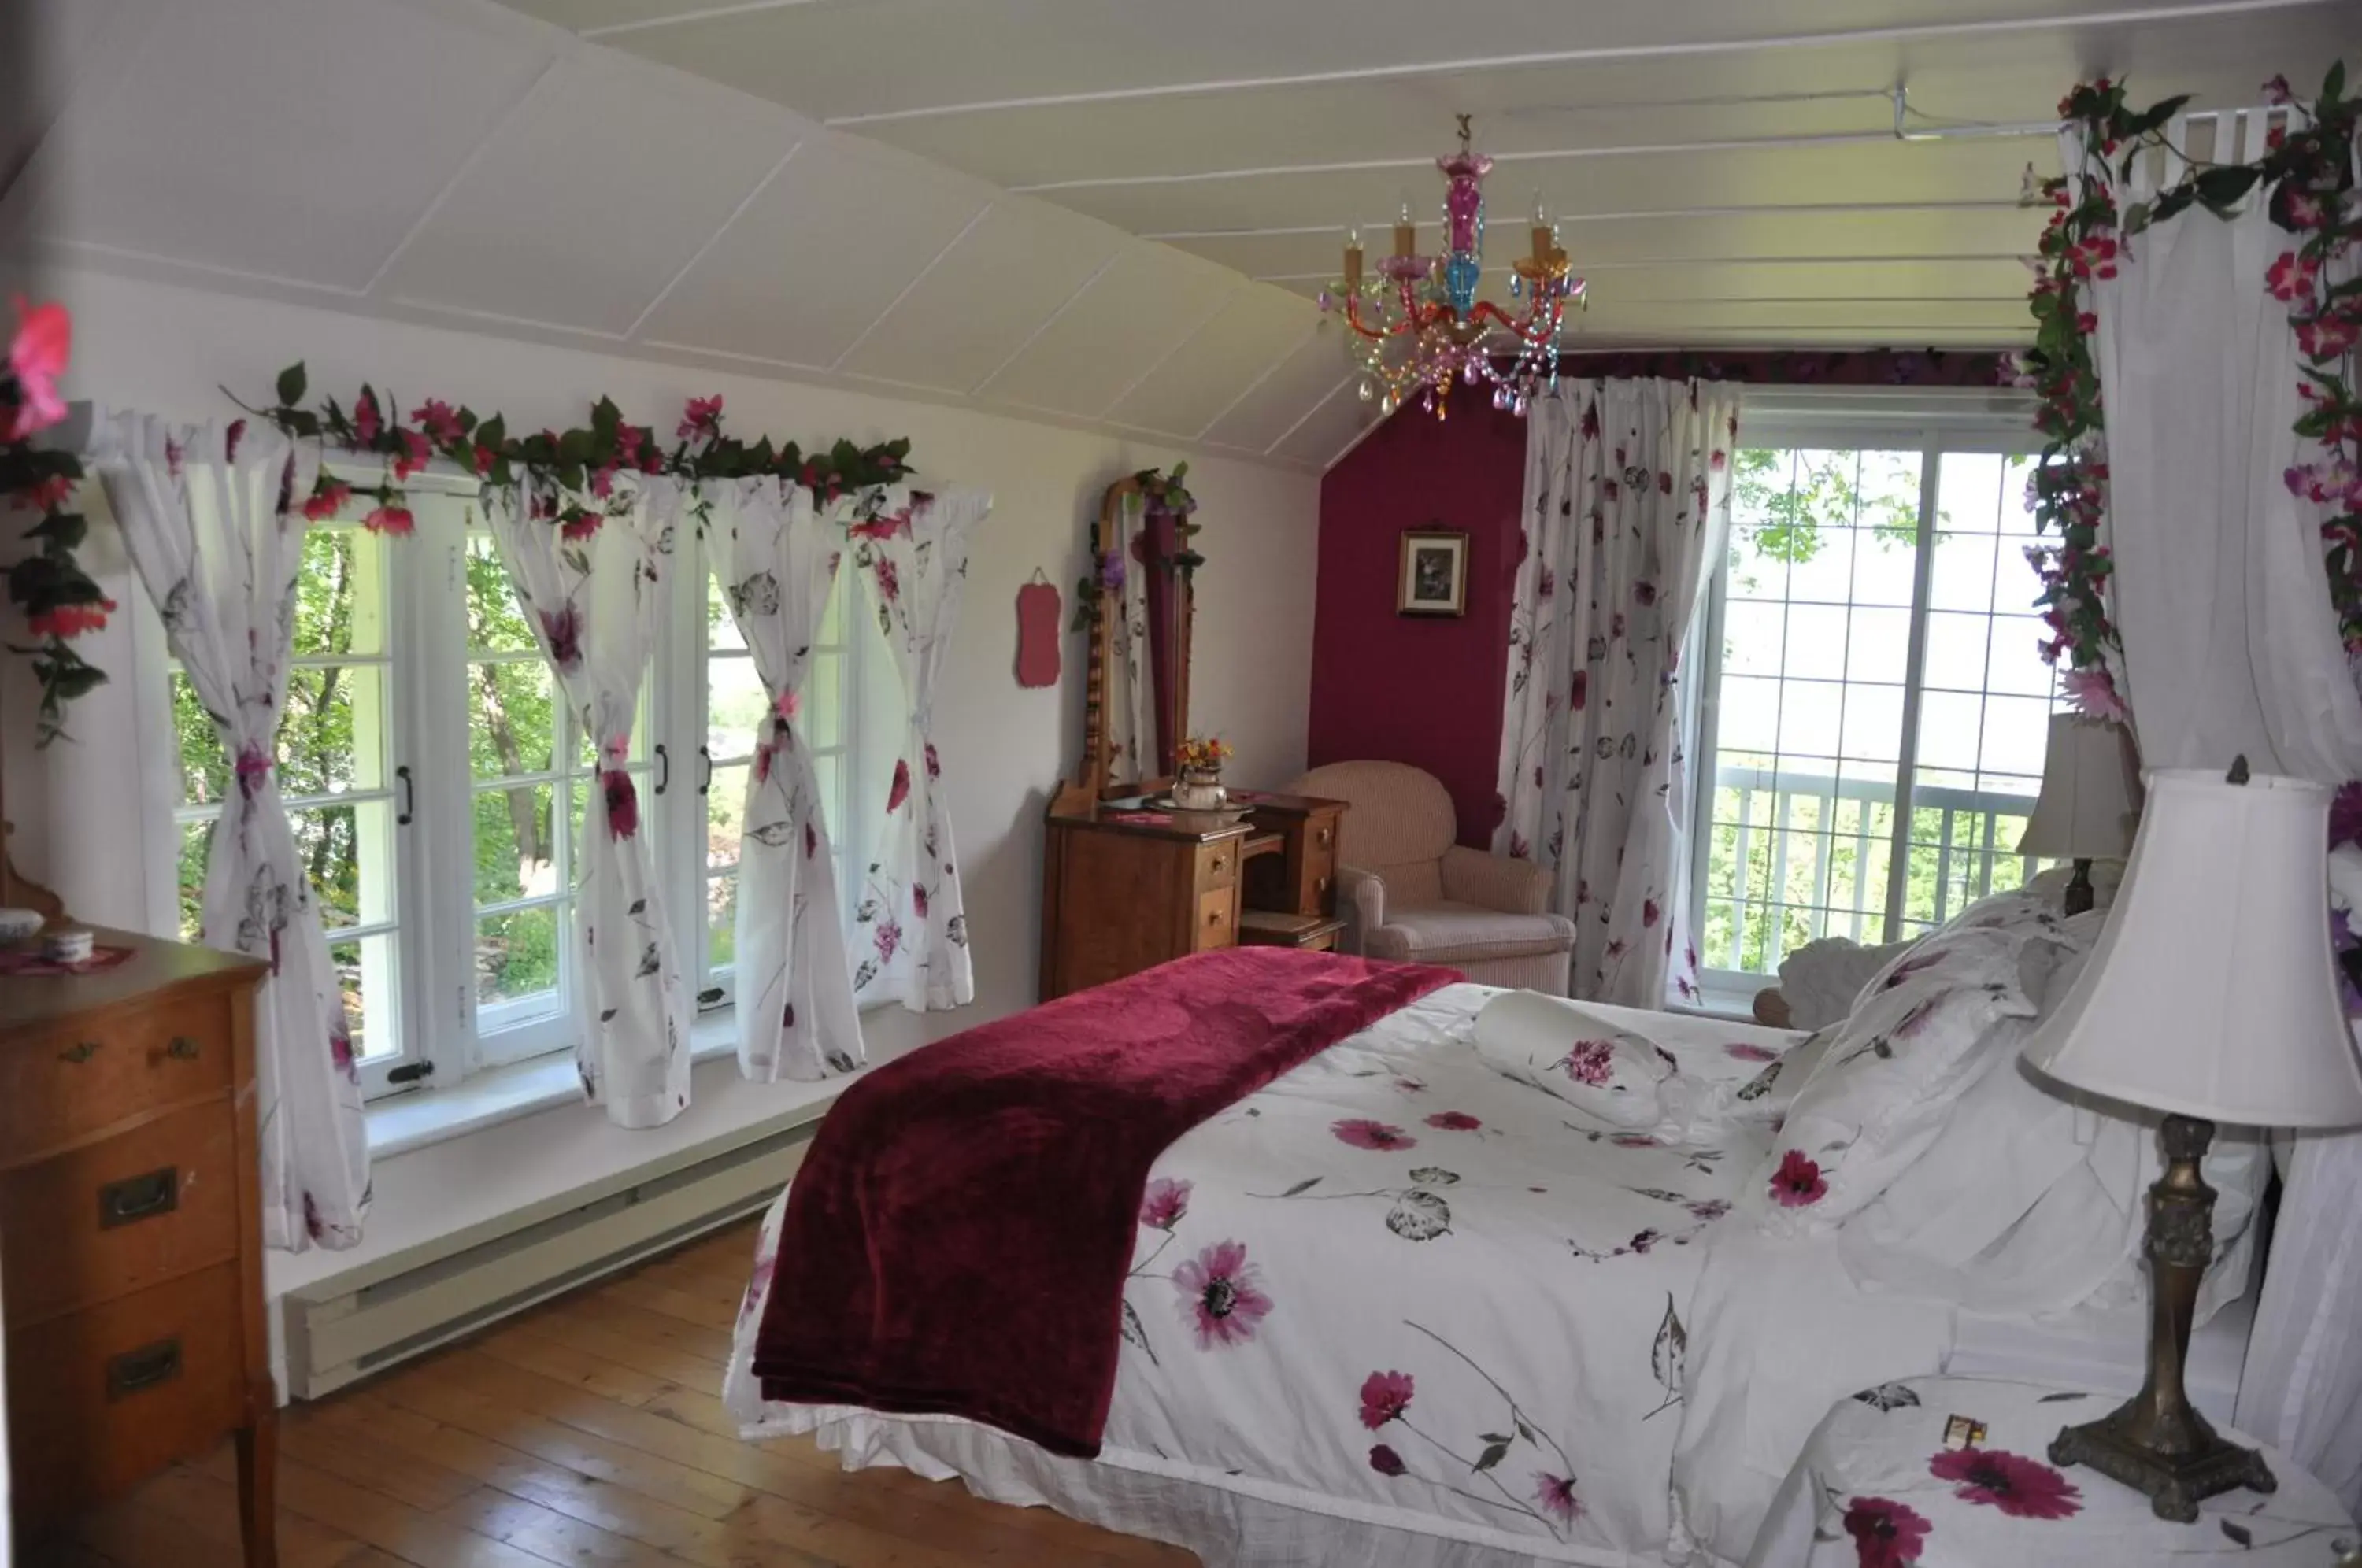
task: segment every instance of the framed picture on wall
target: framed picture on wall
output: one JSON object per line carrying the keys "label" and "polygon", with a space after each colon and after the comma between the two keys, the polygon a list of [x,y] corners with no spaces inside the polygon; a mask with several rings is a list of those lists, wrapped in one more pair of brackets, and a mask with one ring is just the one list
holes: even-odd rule
{"label": "framed picture on wall", "polygon": [[1464,615],[1469,533],[1465,531],[1411,531],[1401,536],[1397,613],[1407,616],[1456,617]]}

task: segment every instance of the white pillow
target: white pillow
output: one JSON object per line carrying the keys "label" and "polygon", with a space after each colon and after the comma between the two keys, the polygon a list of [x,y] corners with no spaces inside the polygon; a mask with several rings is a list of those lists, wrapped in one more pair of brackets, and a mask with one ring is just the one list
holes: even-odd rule
{"label": "white pillow", "polygon": [[1940,1131],[1950,1105],[1983,1064],[1978,1056],[2003,1021],[2034,1014],[2020,980],[2020,950],[2041,928],[1955,927],[1939,931],[1898,957],[1868,985],[1791,1105],[1774,1147],[1740,1197],[1767,1230],[1786,1234],[1827,1228],[1867,1204],[1927,1148]]}
{"label": "white pillow", "polygon": [[1476,1017],[1474,1031],[1478,1049],[1498,1071],[1615,1127],[1653,1126],[1660,1119],[1659,1084],[1674,1074],[1675,1063],[1670,1053],[1568,1000],[1531,991],[1507,991],[1488,1001]]}

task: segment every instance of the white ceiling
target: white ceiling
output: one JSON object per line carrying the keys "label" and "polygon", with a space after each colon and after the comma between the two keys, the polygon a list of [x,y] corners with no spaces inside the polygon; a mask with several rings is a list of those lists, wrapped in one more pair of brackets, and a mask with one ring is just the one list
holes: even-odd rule
{"label": "white ceiling", "polygon": [[2362,38],[2361,0],[0,0],[32,8],[33,109],[0,128],[0,224],[78,258],[364,310],[440,317],[635,352],[900,391],[1310,467],[1333,458],[1368,419],[1309,298],[1334,270],[1343,225],[1381,231],[1406,195],[1430,227],[1454,112],[1475,115],[1479,149],[1494,154],[1492,262],[1516,255],[1538,190],[1594,293],[1576,346],[2002,345],[2025,337],[2023,267],[2039,217],[2014,204],[2022,166],[2056,162],[2047,134],[1897,140],[1888,93],[1906,85],[1915,124],[2039,124],[2077,76],[2115,72],[2144,100],[2187,90],[2209,106],[2241,105],[2276,71],[2304,78]]}

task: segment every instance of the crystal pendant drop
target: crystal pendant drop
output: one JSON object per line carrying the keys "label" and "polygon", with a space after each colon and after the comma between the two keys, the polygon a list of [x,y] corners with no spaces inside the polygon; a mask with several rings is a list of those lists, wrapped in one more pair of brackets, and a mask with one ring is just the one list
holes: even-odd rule
{"label": "crystal pendant drop", "polygon": [[1360,401],[1366,403],[1374,401],[1375,396],[1374,389],[1370,381],[1365,378],[1359,382],[1358,394]]}

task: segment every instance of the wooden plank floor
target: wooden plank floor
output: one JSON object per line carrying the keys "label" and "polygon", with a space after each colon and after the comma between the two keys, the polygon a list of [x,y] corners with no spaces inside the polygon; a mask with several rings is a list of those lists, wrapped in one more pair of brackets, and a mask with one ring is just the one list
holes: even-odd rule
{"label": "wooden plank floor", "polygon": [[[958,1482],[931,1483],[894,1468],[846,1474],[806,1439],[743,1442],[718,1397],[735,1308],[751,1263],[755,1226],[750,1220],[500,1324],[487,1332],[324,1399],[282,1412],[279,1540],[282,1568],[978,1568],[1190,1566],[1198,1560],[1176,1548],[1109,1533],[1040,1508],[1015,1508],[976,1498]],[[226,1445],[201,1462],[171,1469],[30,1556],[30,1568],[238,1568],[232,1455]]]}

